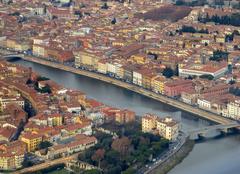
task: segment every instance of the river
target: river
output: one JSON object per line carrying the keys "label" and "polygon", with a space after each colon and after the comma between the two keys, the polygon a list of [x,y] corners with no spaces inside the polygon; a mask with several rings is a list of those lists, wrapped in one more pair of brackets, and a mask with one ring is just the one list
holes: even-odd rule
{"label": "river", "polygon": [[[14,63],[20,64],[26,67],[32,67],[32,69],[40,74],[53,80],[67,88],[76,89],[86,93],[88,97],[93,98],[104,103],[115,107],[131,109],[137,113],[137,115],[142,115],[145,113],[154,113],[160,116],[171,116],[181,121],[183,131],[194,129],[210,125],[211,123],[205,120],[193,116],[185,112],[182,112],[172,107],[153,100],[135,93],[110,84],[71,73],[30,62],[19,60]],[[240,140],[240,136],[229,136],[229,137],[218,139],[214,139],[195,144],[192,152],[178,165],[169,172],[169,174],[240,174],[240,167],[239,163],[240,159],[240,148],[239,144]]]}

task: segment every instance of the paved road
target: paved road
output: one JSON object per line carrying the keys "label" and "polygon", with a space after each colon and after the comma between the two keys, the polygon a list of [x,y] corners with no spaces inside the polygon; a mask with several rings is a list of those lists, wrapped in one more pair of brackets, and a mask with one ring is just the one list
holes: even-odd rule
{"label": "paved road", "polygon": [[88,71],[74,68],[74,67],[67,66],[57,63],[44,60],[37,58],[26,56],[22,59],[29,61],[30,61],[44,65],[63,70],[77,74],[83,75],[86,76],[113,84],[124,88],[135,92],[140,94],[151,98],[164,103],[168,104],[172,106],[191,113],[195,115],[220,124],[228,124],[232,123],[232,120],[225,118],[213,113],[208,112],[192,106],[184,103],[175,99],[170,98],[153,92],[132,84],[121,81],[98,73]]}
{"label": "paved road", "polygon": [[177,141],[172,144],[170,144],[170,146],[168,150],[162,154],[161,155],[160,157],[155,160],[157,161],[150,163],[152,164],[149,164],[143,168],[138,171],[138,174],[148,174],[150,173],[156,168],[165,162],[177,152],[179,151],[186,141],[187,138],[186,135],[181,133],[178,138]]}
{"label": "paved road", "polygon": [[59,164],[65,163],[69,161],[77,158],[79,153],[75,153],[77,154],[70,155],[70,156],[57,159],[49,161],[47,161],[43,163],[36,165],[35,165],[31,167],[25,168],[21,170],[14,172],[12,173],[15,174],[23,174],[29,172],[33,172],[38,171],[42,169],[49,168],[47,167],[53,166]]}
{"label": "paved road", "polygon": [[[79,69],[69,66],[64,65],[59,63],[53,62],[38,58],[30,56],[25,56],[21,58],[25,60],[33,62],[51,67],[74,73],[103,81],[130,90],[145,96],[149,97],[158,101],[162,102],[190,113],[195,115],[220,124],[228,124],[232,123],[232,120],[228,119],[216,114],[194,107],[190,105],[169,97],[158,94],[155,93],[151,91],[135,85],[115,79],[99,73],[87,71],[85,70]],[[2,49],[0,49],[0,53],[5,54],[6,50]],[[8,53],[12,53],[9,51],[7,51]],[[14,55],[17,52],[13,52]]]}

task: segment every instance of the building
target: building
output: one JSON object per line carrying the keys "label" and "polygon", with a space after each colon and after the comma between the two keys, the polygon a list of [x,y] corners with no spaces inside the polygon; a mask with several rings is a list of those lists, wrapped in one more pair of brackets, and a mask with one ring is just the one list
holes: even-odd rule
{"label": "building", "polygon": [[178,80],[170,81],[165,83],[164,86],[164,94],[170,97],[175,97],[180,96],[182,92],[187,91],[188,91],[188,90],[193,88],[193,82],[191,80],[187,80],[179,79]]}
{"label": "building", "polygon": [[30,152],[31,152],[37,149],[38,145],[42,142],[43,138],[41,134],[35,134],[31,132],[27,132],[23,134],[22,134],[20,138],[21,141],[25,143],[27,147],[27,151]]}
{"label": "building", "polygon": [[97,70],[99,73],[106,74],[107,72],[107,63],[105,62],[108,62],[104,59],[102,59],[98,61]]}
{"label": "building", "polygon": [[80,134],[72,138],[71,141],[64,141],[66,142],[61,144],[55,145],[49,148],[47,156],[49,156],[46,158],[52,159],[64,156],[67,156],[73,153],[79,152],[87,149],[97,144],[97,140],[96,138],[92,136],[88,136]]}
{"label": "building", "polygon": [[17,169],[22,167],[22,163],[24,160],[24,152],[3,152],[5,153],[0,153],[0,170],[12,170]]}
{"label": "building", "polygon": [[98,62],[101,58],[102,56],[98,53],[93,50],[81,50],[76,53],[75,54],[75,66],[78,67],[83,67],[90,70],[97,70],[98,68]]}
{"label": "building", "polygon": [[197,102],[197,100],[199,96],[195,89],[193,89],[191,90],[182,92],[181,95],[181,101],[183,101],[183,102],[191,105],[195,105]]}
{"label": "building", "polygon": [[197,103],[199,108],[201,108],[205,110],[209,110],[210,112],[211,108],[211,101],[207,99],[209,98],[203,98],[201,97],[197,99]]}
{"label": "building", "polygon": [[41,57],[46,57],[47,55],[47,51],[45,50],[45,46],[37,44],[34,44],[33,47],[33,52],[32,50],[33,54],[33,55]]}
{"label": "building", "polygon": [[165,83],[167,82],[166,78],[163,76],[157,76],[153,79],[152,90],[157,93],[164,94]]}
{"label": "building", "polygon": [[36,124],[36,125],[49,126],[53,127],[54,126],[58,126],[62,125],[63,121],[63,116],[60,114],[52,114],[46,115],[48,114],[39,114],[34,117],[30,118],[30,121]]}
{"label": "building", "polygon": [[180,128],[180,124],[175,119],[174,121],[171,117],[161,118],[155,115],[147,114],[146,115],[142,117],[142,131],[144,132],[153,133],[161,136],[171,141],[175,141],[177,139]]}
{"label": "building", "polygon": [[160,135],[165,138],[169,140],[174,141],[177,139],[180,127],[178,122],[174,120],[170,117],[168,117],[161,119],[157,119],[157,130],[159,131],[159,135]]}
{"label": "building", "polygon": [[138,70],[134,71],[133,72],[133,82],[132,80],[133,84],[139,85],[137,86],[142,86],[142,75],[140,71]]}
{"label": "building", "polygon": [[115,120],[116,122],[121,123],[127,123],[135,121],[135,112],[125,109],[126,110],[121,110],[121,111],[116,113]]}
{"label": "building", "polygon": [[227,104],[227,108],[225,112],[224,114],[223,112],[223,116],[228,117],[233,119],[238,120],[240,119],[240,100],[236,100]]}
{"label": "building", "polygon": [[62,125],[63,121],[63,119],[62,115],[58,114],[52,114],[48,116],[48,125],[51,126],[58,126]]}
{"label": "building", "polygon": [[142,131],[145,132],[151,132],[155,129],[156,129],[157,124],[156,119],[157,121],[157,116],[148,114],[142,117]]}
{"label": "building", "polygon": [[5,110],[8,104],[13,104],[13,103],[18,105],[22,108],[24,108],[25,102],[23,98],[19,97],[0,97],[0,111],[4,110],[4,108]]}
{"label": "building", "polygon": [[215,78],[218,78],[224,75],[228,71],[228,67],[226,62],[210,62],[206,64],[191,64],[193,63],[186,65],[180,65],[179,68],[179,75],[180,77],[197,76],[207,75],[211,75]]}
{"label": "building", "polygon": [[0,170],[12,170],[17,169],[22,167],[22,163],[23,163],[26,150],[26,147],[24,143],[20,141],[16,141],[9,143],[0,145]]}

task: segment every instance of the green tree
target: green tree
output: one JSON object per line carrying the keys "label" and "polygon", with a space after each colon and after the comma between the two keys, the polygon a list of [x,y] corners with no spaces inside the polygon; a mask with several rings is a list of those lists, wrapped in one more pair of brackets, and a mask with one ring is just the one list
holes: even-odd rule
{"label": "green tree", "polygon": [[120,156],[119,152],[118,152],[114,150],[111,150],[107,152],[105,156],[106,161],[111,164],[115,164],[114,165],[118,164],[120,160]]}
{"label": "green tree", "polygon": [[167,78],[171,78],[174,74],[174,71],[170,68],[168,67],[164,69],[162,74]]}
{"label": "green tree", "polygon": [[213,80],[214,78],[215,77],[209,74],[204,74],[206,75],[201,75],[200,78],[204,79]]}
{"label": "green tree", "polygon": [[51,145],[53,144],[48,141],[43,141],[38,145],[38,149],[43,149],[53,146]]}
{"label": "green tree", "polygon": [[46,81],[51,79],[48,78],[43,76],[39,76],[38,78],[37,76],[37,81]]}

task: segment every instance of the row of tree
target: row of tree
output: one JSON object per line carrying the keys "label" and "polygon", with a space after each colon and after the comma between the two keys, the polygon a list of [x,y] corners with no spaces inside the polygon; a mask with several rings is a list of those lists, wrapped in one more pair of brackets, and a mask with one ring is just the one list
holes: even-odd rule
{"label": "row of tree", "polygon": [[212,57],[211,56],[209,60],[213,61],[217,61],[217,62],[225,60],[226,62],[228,60],[228,56],[229,54],[230,53],[226,52],[220,50],[215,51],[213,52],[213,56]]}
{"label": "row of tree", "polygon": [[209,22],[213,22],[217,24],[225,25],[240,26],[240,13],[233,13],[233,14],[221,16],[215,15],[211,16],[210,17],[208,13],[205,17],[203,16],[199,17],[198,20],[200,22],[205,23]]}
{"label": "row of tree", "polygon": [[182,29],[179,30],[179,33],[185,32],[190,33],[200,33],[209,34],[209,33],[208,29],[203,29],[199,30],[194,28],[195,27],[184,25],[183,24]]}

